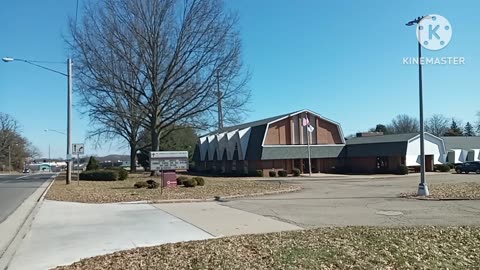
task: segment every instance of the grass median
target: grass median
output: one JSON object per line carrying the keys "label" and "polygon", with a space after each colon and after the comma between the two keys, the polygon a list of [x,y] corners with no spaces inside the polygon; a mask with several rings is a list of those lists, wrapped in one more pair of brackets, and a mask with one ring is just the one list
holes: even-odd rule
{"label": "grass median", "polygon": [[228,196],[247,196],[253,194],[259,194],[273,192],[288,191],[298,190],[299,185],[283,184],[276,181],[268,182],[249,180],[238,178],[213,178],[205,177],[205,186],[197,186],[193,188],[187,188],[182,186],[159,189],[140,189],[134,188],[134,184],[138,181],[144,181],[150,179],[160,182],[160,178],[147,176],[140,174],[131,174],[128,179],[123,181],[81,181],[74,181],[69,185],[65,185],[65,175],[61,174],[56,180],[46,195],[47,199],[52,200],[91,203],[105,203],[118,202],[141,201],[182,200],[211,199],[217,196],[225,197]]}
{"label": "grass median", "polygon": [[[480,183],[472,182],[466,182],[464,183],[447,183],[429,184],[428,186],[430,194],[426,199],[434,199],[447,200],[452,199],[475,200],[480,200]],[[400,197],[413,198],[417,198],[416,192],[412,192],[408,193],[402,193]]]}
{"label": "grass median", "polygon": [[411,227],[389,228],[367,227],[344,227],[342,228],[322,228],[310,230],[230,237],[207,240],[178,243],[128,250],[81,260],[69,266],[55,268],[64,270],[83,269],[106,269],[110,270],[125,269],[478,269],[480,262],[480,227]]}

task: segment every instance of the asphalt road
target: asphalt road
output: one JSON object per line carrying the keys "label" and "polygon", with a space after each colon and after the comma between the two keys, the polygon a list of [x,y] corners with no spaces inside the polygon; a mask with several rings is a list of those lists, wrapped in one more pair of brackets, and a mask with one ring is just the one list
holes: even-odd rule
{"label": "asphalt road", "polygon": [[[260,197],[235,199],[221,204],[234,208],[270,217],[306,228],[329,226],[346,226],[350,225],[371,226],[399,226],[422,225],[480,225],[480,200],[440,201],[427,201],[399,198],[399,194],[405,192],[416,192],[419,181],[419,173],[407,176],[382,179],[379,175],[377,179],[356,178],[352,177],[333,179],[303,179],[292,182],[301,184],[305,189],[300,192]],[[427,183],[432,184],[440,183],[471,182],[480,183],[480,174],[435,174],[427,176]]]}
{"label": "asphalt road", "polygon": [[42,173],[40,174],[10,175],[0,175],[0,223],[2,222],[21,205],[23,201],[29,197],[32,193],[46,181],[51,178],[55,174],[51,173]]}

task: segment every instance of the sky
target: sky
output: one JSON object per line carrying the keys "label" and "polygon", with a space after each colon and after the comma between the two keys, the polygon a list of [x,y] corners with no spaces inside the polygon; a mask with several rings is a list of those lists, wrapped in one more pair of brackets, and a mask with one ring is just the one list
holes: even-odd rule
{"label": "sky", "polygon": [[[480,8],[480,2],[475,0],[463,1],[413,0],[395,1],[373,0],[344,0],[328,1],[306,0],[226,0],[226,7],[239,14],[239,27],[243,43],[243,61],[253,76],[249,84],[252,94],[247,121],[252,121],[302,109],[309,109],[340,123],[345,135],[367,130],[379,123],[389,123],[398,113],[418,117],[418,66],[402,64],[403,57],[417,57],[417,42],[414,27],[408,27],[404,24],[420,15],[439,14],[449,19],[453,37],[447,47],[437,51],[422,50],[425,57],[465,57],[465,65],[426,65],[423,69],[424,107],[425,118],[437,113],[460,119],[465,123],[475,121],[475,114],[479,109],[480,36],[477,28]],[[44,129],[66,132],[67,86],[66,77],[20,62],[0,63],[0,112],[9,113],[21,123],[23,135],[40,149],[44,157],[48,157],[49,149],[52,158],[65,157],[67,139],[64,135]],[[65,41],[68,36],[68,19],[75,17],[76,0],[15,0],[0,3],[0,57],[12,57],[31,60],[47,61],[43,65],[66,73],[66,60],[70,54]],[[89,128],[89,119],[81,115],[74,95],[73,128],[73,143],[82,143]],[[86,155],[127,154],[129,149],[120,142],[111,142],[98,147],[87,140]],[[80,0],[79,17],[81,17],[84,0]]]}

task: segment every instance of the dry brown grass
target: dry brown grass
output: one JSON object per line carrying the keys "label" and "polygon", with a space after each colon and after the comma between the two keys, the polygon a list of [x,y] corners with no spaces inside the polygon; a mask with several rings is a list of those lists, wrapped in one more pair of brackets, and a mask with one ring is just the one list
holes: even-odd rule
{"label": "dry brown grass", "polygon": [[194,188],[177,187],[172,188],[156,189],[138,189],[133,187],[135,182],[153,179],[160,183],[160,178],[154,178],[140,174],[136,174],[130,175],[128,179],[124,181],[80,181],[78,185],[76,180],[69,185],[65,185],[65,174],[58,177],[47,194],[46,199],[53,200],[92,203],[104,203],[119,202],[142,201],[178,200],[187,199],[211,199],[217,196],[238,196],[261,193],[289,190],[296,190],[300,187],[298,185],[282,184],[278,182],[263,182],[238,178],[213,178],[205,177],[205,186],[198,186]]}
{"label": "dry brown grass", "polygon": [[131,269],[480,269],[480,227],[417,227],[395,228],[360,227],[345,227],[343,228],[324,228],[311,230],[240,236],[163,245],[117,252],[112,254],[85,259],[68,266],[55,268],[64,270],[83,269],[106,269],[110,270]]}
{"label": "dry brown grass", "polygon": [[[476,200],[480,200],[480,183],[468,182],[463,183],[447,183],[429,184],[428,186],[430,194],[427,198],[434,199],[455,199]],[[402,197],[413,198],[417,198],[416,192],[410,192],[401,194]]]}

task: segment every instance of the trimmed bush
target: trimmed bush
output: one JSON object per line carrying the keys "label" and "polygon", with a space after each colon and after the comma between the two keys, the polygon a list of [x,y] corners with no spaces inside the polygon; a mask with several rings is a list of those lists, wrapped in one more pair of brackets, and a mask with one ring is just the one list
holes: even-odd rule
{"label": "trimmed bush", "polygon": [[447,163],[447,165],[448,165],[450,169],[454,169],[455,167],[456,166],[452,163]]}
{"label": "trimmed bush", "polygon": [[279,171],[278,172],[278,176],[283,177],[287,177],[288,174],[286,170],[281,170]]}
{"label": "trimmed bush", "polygon": [[136,182],[134,185],[135,188],[146,188],[148,187],[148,183],[144,181],[138,181],[140,182]]}
{"label": "trimmed bush", "polygon": [[99,170],[100,168],[98,161],[94,158],[96,157],[91,156],[89,159],[89,161],[86,167],[86,170],[89,171]]}
{"label": "trimmed bush", "polygon": [[256,170],[255,172],[255,176],[259,177],[263,177],[263,171],[261,170]]}
{"label": "trimmed bush", "polygon": [[438,164],[440,165],[436,165],[436,170],[440,171],[441,172],[449,172],[451,168],[450,167],[448,164]]}
{"label": "trimmed bush", "polygon": [[204,178],[200,177],[195,177],[191,179],[194,180],[198,186],[203,186],[205,185],[205,181]]}
{"label": "trimmed bush", "polygon": [[80,180],[101,181],[116,181],[120,178],[118,172],[114,171],[98,170],[95,171],[87,171],[80,173]]}
{"label": "trimmed bush", "polygon": [[150,189],[155,189],[159,187],[159,183],[153,180],[148,180],[146,181],[147,185],[147,188]]}
{"label": "trimmed bush", "polygon": [[409,170],[407,166],[405,165],[402,165],[398,166],[397,170],[397,174],[402,175],[407,175],[409,172]]}
{"label": "trimmed bush", "polygon": [[188,180],[189,178],[185,176],[181,176],[177,177],[177,185],[183,185],[183,181]]}
{"label": "trimmed bush", "polygon": [[272,177],[276,177],[277,175],[276,171],[275,171],[271,170],[273,171],[269,171],[269,176]]}
{"label": "trimmed bush", "polygon": [[196,180],[190,179],[186,179],[188,180],[183,181],[183,185],[186,187],[195,187],[197,184]]}
{"label": "trimmed bush", "polygon": [[300,169],[296,168],[295,168],[293,169],[292,170],[293,176],[300,176],[301,172]]}
{"label": "trimmed bush", "polygon": [[108,170],[110,171],[114,171],[118,173],[118,180],[122,180],[122,181],[127,179],[128,177],[128,171],[123,168],[110,168]]}

